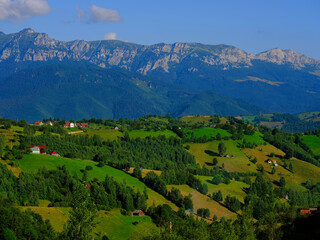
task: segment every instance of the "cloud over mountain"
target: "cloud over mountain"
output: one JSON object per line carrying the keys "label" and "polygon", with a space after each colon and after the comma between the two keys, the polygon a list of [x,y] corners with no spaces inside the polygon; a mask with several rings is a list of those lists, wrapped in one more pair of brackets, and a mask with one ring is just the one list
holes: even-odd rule
{"label": "cloud over mountain", "polygon": [[116,40],[117,35],[115,34],[117,33],[111,32],[107,32],[104,36],[104,40]]}
{"label": "cloud over mountain", "polygon": [[50,11],[50,7],[47,1],[45,0],[18,0],[14,1],[8,0],[0,0],[0,20],[18,21],[22,19],[28,18],[34,16],[38,16],[48,14]]}
{"label": "cloud over mountain", "polygon": [[118,22],[122,21],[122,19],[119,14],[118,11],[101,7],[94,5],[93,5],[88,8],[89,12],[85,11],[79,7],[76,8],[77,12],[77,18],[81,21],[88,23],[107,22]]}

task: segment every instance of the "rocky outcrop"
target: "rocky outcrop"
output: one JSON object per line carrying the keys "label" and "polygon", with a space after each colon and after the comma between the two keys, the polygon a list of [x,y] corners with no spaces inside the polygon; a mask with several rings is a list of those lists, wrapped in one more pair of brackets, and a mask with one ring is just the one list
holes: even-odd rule
{"label": "rocky outcrop", "polygon": [[[208,45],[192,43],[159,44],[148,46],[140,45],[113,40],[105,41],[92,41],[94,42],[81,41],[63,42],[50,38],[47,34],[41,33],[37,33],[31,29],[25,29],[18,33],[12,34],[0,34],[0,62],[7,61],[12,61],[16,62],[23,61],[48,61],[52,60],[61,61],[87,61],[102,67],[116,66],[145,74],[151,71],[159,69],[165,72],[169,72],[172,67],[184,61],[189,61],[190,65],[194,62],[198,62],[222,69],[226,70],[232,68],[240,68],[252,66],[255,60],[277,64],[290,64],[295,68],[299,69],[307,67],[320,68],[320,61],[315,59],[309,58],[292,50],[273,49],[256,55],[247,53],[235,47],[226,45]],[[188,65],[188,71],[195,71],[190,69]],[[192,69],[198,69],[194,65]]]}

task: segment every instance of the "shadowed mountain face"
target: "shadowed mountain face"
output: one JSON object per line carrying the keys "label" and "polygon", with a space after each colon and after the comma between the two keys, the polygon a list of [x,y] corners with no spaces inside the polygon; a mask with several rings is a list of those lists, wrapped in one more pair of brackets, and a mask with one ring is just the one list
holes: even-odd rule
{"label": "shadowed mountain face", "polygon": [[[33,113],[40,112],[44,116],[51,114],[58,114],[57,110],[53,111],[48,104],[41,106],[34,106],[34,91],[46,92],[48,96],[55,98],[61,93],[68,90],[70,77],[54,75],[53,66],[63,68],[63,72],[72,72],[72,78],[77,84],[73,83],[69,93],[69,102],[67,112],[80,112],[79,117],[92,115],[114,117],[136,117],[142,114],[170,112],[174,115],[196,113],[203,114],[212,113],[223,110],[224,114],[240,114],[244,111],[249,112],[253,109],[252,105],[257,105],[255,111],[262,108],[268,111],[290,112],[313,111],[319,110],[320,104],[320,61],[305,56],[292,50],[273,49],[256,55],[248,54],[241,50],[232,46],[222,45],[207,45],[191,43],[160,44],[148,46],[140,45],[118,41],[95,41],[91,42],[81,41],[64,42],[51,39],[47,34],[37,33],[30,29],[26,29],[18,33],[12,34],[0,34],[0,82],[7,90],[1,90],[0,100],[5,106],[1,107],[0,116],[7,116],[13,105],[25,109],[32,108]],[[110,87],[111,100],[117,107],[107,110],[105,104],[101,104],[89,98],[84,101],[86,94],[82,90],[83,84],[88,84],[92,87],[102,84]],[[219,99],[230,103],[231,99],[237,102],[236,108],[240,111],[228,110],[221,104],[212,104]],[[83,82],[84,77],[93,78],[101,73],[109,75],[100,82]],[[125,87],[119,82],[118,75],[111,77],[115,72],[124,74],[129,82]],[[33,85],[36,82],[44,87],[31,89],[22,87],[30,81]],[[139,79],[140,83],[146,84],[145,89],[132,79]],[[130,102],[135,106],[132,111],[128,111]],[[135,101],[126,101],[131,93]],[[92,100],[90,109],[85,109],[86,105],[82,101],[88,104]],[[82,76],[73,72],[77,68],[81,72]],[[239,107],[239,101],[232,98],[243,99]],[[249,104],[250,111],[247,110],[244,104]],[[169,93],[171,92],[176,92],[173,98]],[[54,103],[59,100],[51,99]],[[99,67],[88,66],[92,64]],[[17,92],[20,87],[22,92]],[[66,108],[62,103],[61,108]]]}
{"label": "shadowed mountain face", "polygon": [[23,70],[4,79],[0,93],[0,107],[1,117],[24,119],[30,122],[44,117],[57,116],[66,119],[72,119],[90,118],[94,116],[98,118],[134,118],[149,114],[163,114],[170,113],[175,116],[195,113],[211,115],[217,113],[225,115],[232,114],[249,114],[263,112],[261,108],[255,106],[236,99],[229,98],[213,91],[195,93],[188,90],[176,89],[169,84],[153,83],[146,77],[139,74],[134,74],[122,69],[105,69],[92,65],[51,65]]}

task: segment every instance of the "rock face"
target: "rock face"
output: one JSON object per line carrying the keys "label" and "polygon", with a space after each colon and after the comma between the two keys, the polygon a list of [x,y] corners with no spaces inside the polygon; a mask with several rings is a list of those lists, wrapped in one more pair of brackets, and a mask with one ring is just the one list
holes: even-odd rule
{"label": "rock face", "polygon": [[247,53],[235,47],[226,45],[206,45],[194,43],[159,44],[148,46],[122,42],[113,40],[88,42],[78,40],[70,42],[66,42],[54,40],[44,33],[37,33],[31,29],[25,29],[20,32],[13,34],[0,34],[0,62],[9,61],[17,62],[66,61],[85,61],[102,67],[115,66],[145,74],[157,70],[169,73],[172,68],[183,62],[191,63],[195,62],[225,70],[236,68],[246,68],[252,66],[256,60],[280,65],[283,64],[288,64],[297,69],[309,67],[314,68],[320,68],[320,61],[315,59],[309,58],[292,50],[272,49],[256,55]]}

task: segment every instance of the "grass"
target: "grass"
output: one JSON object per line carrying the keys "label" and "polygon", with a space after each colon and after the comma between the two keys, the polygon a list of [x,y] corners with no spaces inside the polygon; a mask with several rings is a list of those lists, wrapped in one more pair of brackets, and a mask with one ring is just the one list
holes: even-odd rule
{"label": "grass", "polygon": [[[267,176],[272,180],[275,185],[279,182],[281,176],[283,176],[287,183],[287,187],[300,191],[306,191],[306,189],[301,185],[309,179],[315,183],[320,181],[320,168],[313,165],[309,163],[293,158],[290,160],[288,160],[288,165],[291,163],[293,167],[293,174],[288,169],[284,168],[282,158],[286,154],[272,145],[266,145],[264,146],[259,146],[254,149],[244,149],[243,152],[248,156],[252,158],[257,157],[257,165],[260,164],[264,167]],[[280,165],[276,167],[276,174],[271,174],[272,167],[265,161],[270,158],[276,161]],[[269,155],[274,152],[276,156],[271,158]]]}
{"label": "grass", "polygon": [[243,138],[244,139],[248,142],[255,143],[258,145],[261,145],[267,143],[263,140],[262,136],[263,138],[263,134],[259,132],[256,132],[252,135],[244,135]]}
{"label": "grass", "polygon": [[236,214],[228,210],[228,209],[221,205],[217,202],[211,199],[207,196],[202,194],[194,189],[187,185],[168,185],[167,188],[169,191],[173,187],[177,188],[181,191],[182,195],[186,196],[190,194],[192,195],[192,199],[194,207],[194,212],[195,212],[200,208],[208,208],[210,211],[210,218],[212,218],[215,214],[218,218],[225,217],[234,217]]}
{"label": "grass", "polygon": [[[146,185],[137,179],[122,171],[109,166],[105,166],[101,168],[97,167],[95,162],[87,160],[72,159],[60,157],[31,154],[25,156],[20,160],[18,162],[22,171],[27,172],[31,172],[35,173],[39,169],[44,167],[49,170],[53,170],[57,168],[57,166],[61,166],[65,165],[71,175],[77,174],[80,178],[82,176],[81,169],[85,169],[86,166],[92,166],[94,170],[88,171],[88,177],[91,181],[94,177],[102,181],[105,179],[106,174],[114,178],[114,180],[122,183],[125,182],[129,186],[141,192],[143,192],[146,187]],[[173,203],[169,201],[161,195],[154,191],[149,188],[146,189],[149,197],[147,201],[149,207],[154,203],[156,205],[165,204],[169,204],[175,211],[177,208]]]}
{"label": "grass", "polygon": [[14,166],[10,166],[9,163],[11,161],[7,160],[2,160],[0,157],[0,163],[6,165],[9,170],[13,172],[13,174],[17,177],[19,177],[19,175],[21,171],[22,170],[18,167]]}
{"label": "grass", "polygon": [[179,119],[179,120],[187,123],[190,124],[203,123],[201,122],[209,123],[209,120],[212,118],[209,116],[186,116]]}
{"label": "grass", "polygon": [[212,194],[213,192],[217,192],[220,190],[224,199],[228,194],[237,198],[243,203],[245,198],[246,194],[244,191],[244,188],[248,188],[250,186],[245,183],[238,181],[231,180],[230,183],[231,184],[226,184],[222,183],[218,185],[213,184],[210,182],[212,178],[213,177],[203,176],[197,176],[197,178],[208,185],[208,194]]}
{"label": "grass", "polygon": [[[201,166],[206,165],[207,168],[212,168],[211,164],[214,157],[218,158],[218,166],[222,167],[223,162],[226,170],[232,172],[236,171],[240,172],[255,171],[256,167],[252,164],[244,153],[236,146],[237,142],[230,140],[225,141],[213,141],[205,143],[190,143],[190,150],[188,150],[191,154],[195,156],[195,161],[201,165]],[[235,155],[235,157],[233,158],[222,157],[218,156],[218,146],[220,142],[224,142],[226,149],[226,154]]]}
{"label": "grass", "polygon": [[117,130],[106,129],[96,130],[91,130],[89,129],[86,133],[90,136],[97,135],[101,137],[105,140],[117,140],[119,136],[120,137],[123,137],[123,133]]}
{"label": "grass", "polygon": [[207,138],[216,137],[217,134],[220,133],[221,137],[229,136],[233,136],[229,132],[223,129],[209,128],[201,128],[197,129],[193,129],[195,130],[189,129],[185,129],[184,131],[190,139],[192,132],[196,138],[203,137],[205,134]]}
{"label": "grass", "polygon": [[[142,217],[134,216],[125,216],[121,215],[119,210],[116,209],[111,211],[98,211],[96,220],[97,224],[94,230],[94,234],[97,236],[104,235],[105,232],[109,239],[141,239],[152,234],[152,233],[159,232],[159,230],[153,222],[149,216],[140,216]],[[63,229],[63,225],[67,222],[68,218],[69,212],[72,208],[56,207],[52,207],[40,206],[38,207],[21,207],[22,211],[23,210],[29,209],[41,215],[45,221],[48,219],[55,230],[61,232]],[[137,221],[136,225],[132,224]]]}
{"label": "grass", "polygon": [[148,136],[156,137],[160,135],[165,135],[167,137],[174,136],[172,137],[177,137],[177,135],[173,132],[169,130],[154,131],[138,130],[131,130],[133,131],[128,131],[130,138],[136,138],[141,137],[139,138],[144,138]]}
{"label": "grass", "polygon": [[303,142],[310,148],[313,153],[313,154],[318,155],[320,155],[320,137],[315,135],[310,135],[306,136],[301,137],[303,138]]}

